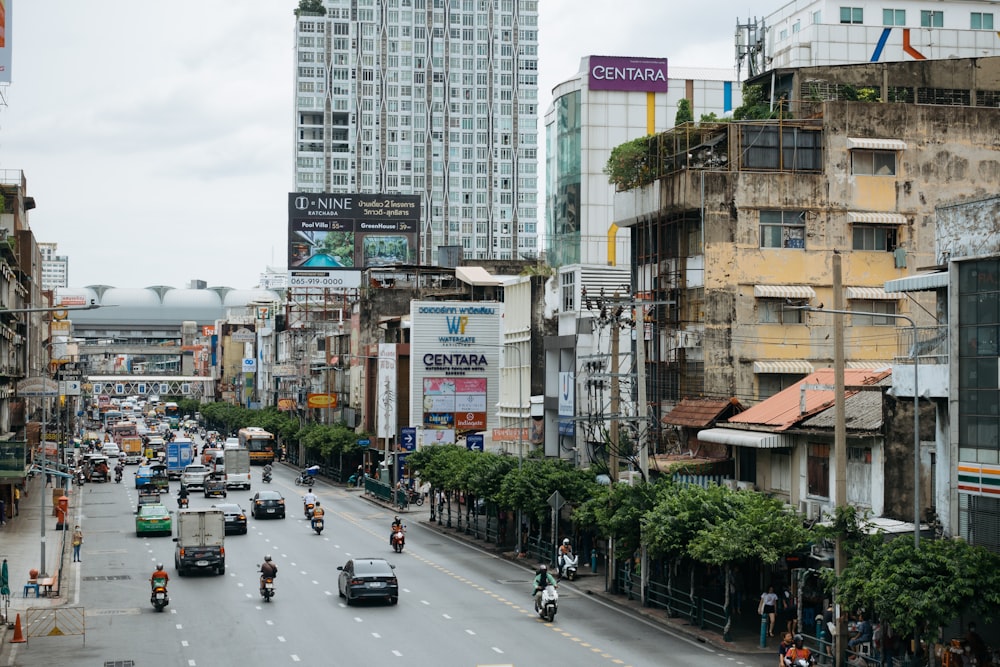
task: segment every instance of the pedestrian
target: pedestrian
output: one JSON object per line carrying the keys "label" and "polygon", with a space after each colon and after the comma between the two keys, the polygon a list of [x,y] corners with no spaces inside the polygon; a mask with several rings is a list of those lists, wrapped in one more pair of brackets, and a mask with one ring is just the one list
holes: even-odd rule
{"label": "pedestrian", "polygon": [[786,588],[784,589],[781,601],[782,607],[782,617],[785,622],[787,632],[793,635],[797,633],[798,616],[797,601],[797,596],[792,592]]}
{"label": "pedestrian", "polygon": [[776,608],[778,597],[774,590],[774,585],[768,587],[767,591],[761,594],[758,610],[760,615],[767,615],[768,619],[768,635],[774,637],[774,626],[776,618]]}
{"label": "pedestrian", "polygon": [[0,525],[6,525],[6,504],[4,500],[0,498]]}
{"label": "pedestrian", "polygon": [[20,487],[15,484],[13,498],[15,512],[15,516],[19,516],[19,503],[21,495]]}
{"label": "pedestrian", "polygon": [[778,647],[779,667],[787,667],[784,662],[785,656],[789,648],[793,646],[793,633],[785,633],[781,642]]}
{"label": "pedestrian", "polygon": [[83,541],[83,534],[79,525],[76,525],[72,536],[73,556],[73,562],[82,562],[80,555],[80,551]]}
{"label": "pedestrian", "polygon": [[52,486],[52,478],[51,473],[46,472],[46,487],[48,487]]}

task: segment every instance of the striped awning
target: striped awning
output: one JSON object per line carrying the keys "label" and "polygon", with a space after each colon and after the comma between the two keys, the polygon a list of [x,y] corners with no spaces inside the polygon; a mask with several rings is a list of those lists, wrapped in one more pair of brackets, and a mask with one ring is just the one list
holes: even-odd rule
{"label": "striped awning", "polygon": [[845,291],[845,295],[848,300],[899,300],[904,298],[904,294],[897,292],[886,292],[882,287],[846,287]]}
{"label": "striped awning", "polygon": [[869,370],[875,370],[879,369],[890,368],[892,364],[888,361],[877,361],[868,360],[864,361],[846,361],[845,364],[846,368],[850,369]]}
{"label": "striped awning", "polygon": [[807,375],[813,372],[814,367],[811,362],[804,360],[783,360],[781,361],[755,361],[753,364],[753,372],[756,374],[798,374]]}
{"label": "striped awning", "polygon": [[862,138],[848,138],[848,149],[855,149],[882,150],[898,151],[907,149],[907,145],[904,141],[896,139]]}
{"label": "striped awning", "polygon": [[789,437],[779,433],[749,431],[725,428],[713,428],[704,430],[698,432],[697,439],[701,442],[738,446],[762,449],[784,448],[791,447],[793,443]]}
{"label": "striped awning", "polygon": [[816,294],[812,287],[805,285],[754,285],[754,298],[778,298],[801,299],[810,299],[815,298]]}
{"label": "striped awning", "polygon": [[887,281],[883,287],[888,291],[894,291],[903,292],[933,290],[947,287],[949,283],[949,275],[947,271],[934,273],[917,275]]}
{"label": "striped awning", "polygon": [[849,223],[877,224],[894,225],[902,225],[907,223],[907,217],[899,213],[883,212],[868,212],[848,211]]}

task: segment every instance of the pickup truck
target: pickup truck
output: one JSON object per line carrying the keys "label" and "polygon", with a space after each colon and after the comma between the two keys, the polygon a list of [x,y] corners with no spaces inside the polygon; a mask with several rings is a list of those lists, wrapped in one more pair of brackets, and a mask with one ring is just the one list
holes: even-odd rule
{"label": "pickup truck", "polygon": [[175,545],[175,568],[179,576],[183,576],[192,570],[213,570],[220,575],[225,574],[225,550],[224,546],[225,524],[225,513],[217,508],[203,510],[181,510],[177,515],[177,533],[178,537],[174,538]]}
{"label": "pickup truck", "polygon": [[191,464],[186,467],[181,475],[181,483],[183,487],[188,489],[197,488],[204,489],[206,480],[208,479],[212,471],[207,467],[201,464]]}

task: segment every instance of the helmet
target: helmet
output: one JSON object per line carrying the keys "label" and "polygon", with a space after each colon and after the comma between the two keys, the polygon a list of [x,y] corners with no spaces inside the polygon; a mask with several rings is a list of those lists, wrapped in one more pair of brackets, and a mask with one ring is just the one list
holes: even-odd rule
{"label": "helmet", "polygon": [[564,546],[565,545],[569,545],[570,544],[570,540],[567,538],[566,537],[563,541]]}
{"label": "helmet", "polygon": [[271,562],[272,558],[271,555],[266,555],[264,559],[267,562]]}
{"label": "helmet", "polygon": [[796,648],[802,648],[804,641],[804,637],[800,634],[796,634],[793,639],[793,642]]}
{"label": "helmet", "polygon": [[320,502],[318,499],[315,503],[315,507],[319,507],[321,503]]}
{"label": "helmet", "polygon": [[157,570],[163,570],[163,566],[164,567],[162,563],[158,563],[156,567]]}
{"label": "helmet", "polygon": [[538,569],[540,573],[543,573],[547,571],[547,565],[543,563],[544,564],[540,564]]}

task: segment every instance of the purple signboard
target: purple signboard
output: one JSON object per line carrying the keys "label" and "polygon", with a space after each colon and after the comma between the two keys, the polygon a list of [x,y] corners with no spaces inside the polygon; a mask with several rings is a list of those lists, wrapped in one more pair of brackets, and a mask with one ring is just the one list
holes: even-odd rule
{"label": "purple signboard", "polygon": [[589,89],[593,91],[600,90],[646,92],[662,93],[668,91],[668,59],[624,57],[589,56]]}

